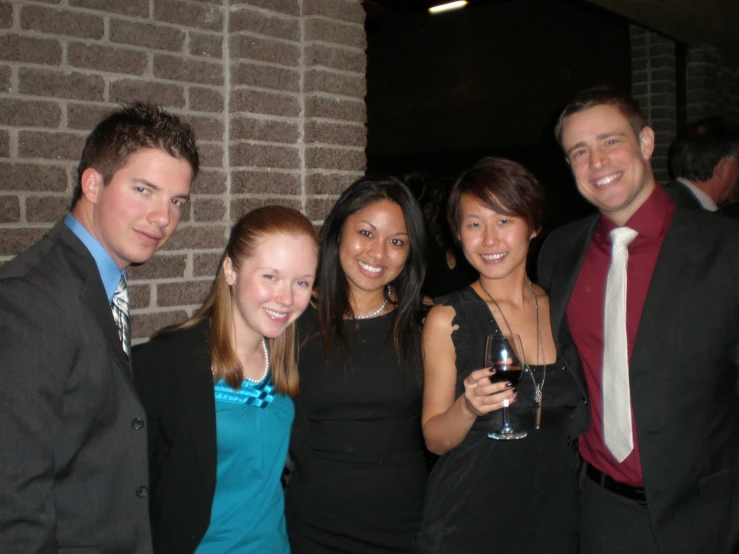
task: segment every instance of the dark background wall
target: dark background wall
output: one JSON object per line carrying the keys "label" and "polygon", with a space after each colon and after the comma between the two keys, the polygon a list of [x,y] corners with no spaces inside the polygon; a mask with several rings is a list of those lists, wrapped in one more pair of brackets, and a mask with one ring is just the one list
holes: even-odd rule
{"label": "dark background wall", "polygon": [[444,14],[382,12],[368,15],[365,26],[368,40],[368,165],[369,171],[399,173],[416,170],[428,171],[432,176],[453,175],[487,154],[503,155],[519,161],[535,173],[547,190],[550,222],[553,226],[589,211],[574,189],[568,169],[552,135],[553,122],[561,106],[576,91],[592,84],[609,83],[629,92],[631,84],[631,52],[628,21],[588,4],[563,0],[527,0],[504,2],[471,3],[467,8]]}

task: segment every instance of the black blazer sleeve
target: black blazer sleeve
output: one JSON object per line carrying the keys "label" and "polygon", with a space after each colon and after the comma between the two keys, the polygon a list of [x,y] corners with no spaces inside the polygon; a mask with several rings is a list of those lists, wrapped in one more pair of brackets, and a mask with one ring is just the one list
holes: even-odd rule
{"label": "black blazer sleeve", "polygon": [[60,369],[71,368],[75,342],[65,332],[70,322],[56,302],[42,291],[25,280],[9,279],[0,281],[0,365],[3,383],[0,389],[0,434],[4,445],[0,450],[0,552],[54,552],[56,543],[55,530],[57,522],[53,505],[54,463],[54,437],[62,422],[62,399],[65,391],[66,373]]}
{"label": "black blazer sleeve", "polygon": [[148,343],[133,348],[132,359],[136,387],[147,412],[150,477],[150,508],[153,542],[157,554],[186,554],[194,551],[208,528],[215,486],[216,466],[216,446],[215,403],[208,345],[208,322],[204,321],[190,328],[161,335]]}
{"label": "black blazer sleeve", "polygon": [[[161,341],[157,341],[134,347],[132,355],[132,363],[135,385],[141,401],[145,409],[148,424],[147,433],[149,460],[149,479],[151,485],[156,481],[161,462],[166,456],[176,429],[176,419],[172,415],[175,409],[176,369],[172,367],[172,360],[167,347],[159,348],[160,344],[169,342],[165,339]],[[163,417],[166,425],[161,425]]]}

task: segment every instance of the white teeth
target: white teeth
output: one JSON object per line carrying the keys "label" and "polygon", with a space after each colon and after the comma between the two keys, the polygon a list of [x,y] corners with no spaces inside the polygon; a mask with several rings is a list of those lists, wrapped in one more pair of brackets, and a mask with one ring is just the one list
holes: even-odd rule
{"label": "white teeth", "polygon": [[507,254],[505,253],[501,253],[497,254],[494,254],[482,255],[482,258],[485,260],[491,261],[499,259],[505,256]]}
{"label": "white teeth", "polygon": [[620,177],[621,175],[619,172],[618,174],[614,174],[595,181],[596,186],[603,186],[607,185],[611,183]]}
{"label": "white teeth", "polygon": [[381,267],[375,267],[364,263],[360,261],[359,264],[364,270],[369,271],[375,273],[379,273],[383,270],[382,269]]}
{"label": "white teeth", "polygon": [[268,309],[265,308],[265,311],[272,317],[276,319],[284,319],[287,317],[287,313],[284,313],[278,312]]}

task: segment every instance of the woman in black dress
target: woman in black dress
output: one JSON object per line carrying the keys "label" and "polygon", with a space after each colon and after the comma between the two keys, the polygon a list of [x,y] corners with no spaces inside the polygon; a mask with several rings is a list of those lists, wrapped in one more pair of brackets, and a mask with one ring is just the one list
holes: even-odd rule
{"label": "woman in black dress", "polygon": [[397,179],[373,180],[362,178],[347,189],[338,200],[321,229],[316,303],[298,320],[300,386],[290,451],[294,465],[286,493],[288,532],[293,553],[387,554],[413,552],[413,538],[420,525],[424,490],[427,474],[420,423],[422,366],[421,351],[421,287],[424,276],[424,226],[421,210],[407,187]]}
{"label": "woman in black dress", "polygon": [[[428,482],[423,525],[417,539],[422,554],[516,552],[527,554],[574,554],[577,550],[577,498],[575,457],[570,444],[574,431],[570,428],[574,410],[584,397],[570,373],[558,361],[549,318],[549,300],[544,290],[530,281],[525,270],[529,243],[541,229],[543,214],[543,193],[535,177],[517,163],[500,158],[484,158],[458,179],[449,198],[448,221],[468,261],[480,274],[473,284],[438,299],[426,319],[423,335],[425,382],[423,409],[423,431],[428,449],[441,456]],[[490,334],[520,334],[528,368],[516,391],[505,382],[491,383],[492,368],[483,368],[485,342]],[[526,439],[503,441],[488,438],[487,433],[501,428],[500,408],[510,403],[516,426],[529,430]],[[535,428],[541,405],[541,427]],[[536,403],[537,391],[543,404]]]}

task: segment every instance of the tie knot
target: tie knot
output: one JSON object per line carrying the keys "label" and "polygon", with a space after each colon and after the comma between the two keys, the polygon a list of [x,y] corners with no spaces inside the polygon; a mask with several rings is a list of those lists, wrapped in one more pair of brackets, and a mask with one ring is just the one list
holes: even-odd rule
{"label": "tie knot", "polygon": [[637,236],[639,232],[627,227],[617,227],[610,232],[609,234],[613,248],[627,247]]}
{"label": "tie knot", "polygon": [[120,280],[114,292],[114,295],[118,295],[126,291],[127,287],[125,277],[121,276]]}

